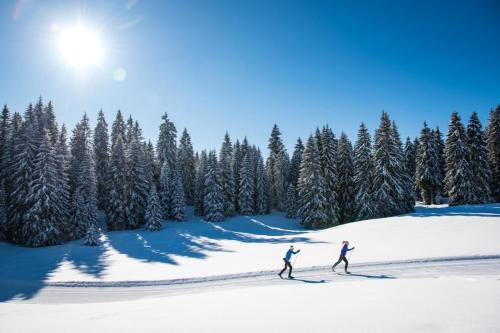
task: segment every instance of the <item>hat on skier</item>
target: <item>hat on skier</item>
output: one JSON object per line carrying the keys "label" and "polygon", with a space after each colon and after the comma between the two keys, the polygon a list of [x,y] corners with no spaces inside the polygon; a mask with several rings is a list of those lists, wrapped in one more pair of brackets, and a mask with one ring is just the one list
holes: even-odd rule
{"label": "hat on skier", "polygon": [[292,246],[291,244],[290,248],[294,248],[293,244]]}

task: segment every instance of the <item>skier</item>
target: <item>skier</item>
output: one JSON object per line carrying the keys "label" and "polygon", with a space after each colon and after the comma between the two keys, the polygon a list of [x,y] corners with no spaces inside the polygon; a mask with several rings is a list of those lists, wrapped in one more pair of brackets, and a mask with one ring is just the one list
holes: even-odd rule
{"label": "skier", "polygon": [[287,268],[289,268],[289,273],[288,278],[293,279],[294,277],[290,274],[292,274],[292,270],[293,268],[290,261],[292,256],[292,255],[297,254],[300,252],[300,249],[296,251],[294,251],[294,247],[292,244],[283,259],[285,263],[285,267],[283,269],[278,275],[282,278],[282,274],[286,271]]}
{"label": "skier", "polygon": [[346,262],[345,263],[345,271],[347,274],[351,273],[347,271],[348,267],[348,262],[346,256],[347,252],[355,249],[355,247],[349,248],[349,241],[343,241],[342,244],[343,244],[338,261],[332,266],[332,270],[335,271],[335,267],[342,261]]}

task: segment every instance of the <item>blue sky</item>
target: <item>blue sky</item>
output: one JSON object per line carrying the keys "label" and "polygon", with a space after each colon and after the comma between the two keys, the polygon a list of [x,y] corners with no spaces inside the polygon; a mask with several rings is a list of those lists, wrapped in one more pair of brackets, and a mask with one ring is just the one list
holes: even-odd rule
{"label": "blue sky", "polygon": [[[451,111],[458,111],[466,120],[474,109],[478,111],[482,121],[486,122],[488,110],[500,102],[500,1],[218,1],[200,0],[168,1],[136,0],[94,1],[18,1],[0,1],[0,103],[7,103],[12,110],[21,112],[40,95],[53,101],[59,121],[72,127],[85,111],[95,123],[97,112],[102,108],[110,124],[117,109],[134,116],[142,125],[145,137],[156,140],[161,115],[167,111],[179,130],[187,126],[196,149],[219,148],[225,131],[229,131],[232,138],[247,136],[252,143],[265,147],[273,123],[279,123],[286,146],[291,150],[298,136],[304,138],[318,126],[328,123],[338,135],[343,129],[353,141],[360,122],[364,121],[372,133],[377,125],[381,110],[386,110],[397,123],[403,137],[417,135],[424,120],[445,130]],[[75,25],[78,20],[100,33],[106,50],[102,63],[89,68],[82,74],[62,63],[58,51],[56,33],[50,27]],[[126,78],[119,83],[112,76],[118,67],[126,71]]]}

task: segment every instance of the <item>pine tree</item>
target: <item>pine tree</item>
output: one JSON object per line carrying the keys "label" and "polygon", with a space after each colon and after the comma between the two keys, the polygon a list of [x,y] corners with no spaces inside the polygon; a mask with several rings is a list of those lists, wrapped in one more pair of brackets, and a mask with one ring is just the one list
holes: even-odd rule
{"label": "pine tree", "polygon": [[158,167],[156,159],[155,150],[153,145],[149,140],[148,143],[144,145],[144,172],[146,180],[149,185],[150,190],[154,184],[156,186],[159,178],[159,174]]}
{"label": "pine tree", "polygon": [[338,147],[338,162],[337,166],[338,172],[338,192],[339,212],[340,222],[345,223],[353,221],[355,218],[355,194],[354,174],[353,149],[351,144],[345,133],[342,133],[339,140]]}
{"label": "pine tree", "polygon": [[220,182],[216,151],[212,151],[209,153],[205,176],[205,180],[204,187],[205,185],[204,202],[204,219],[208,221],[216,222],[225,220],[224,211],[224,201],[222,189]]}
{"label": "pine tree", "polygon": [[364,123],[361,123],[358,131],[358,135],[354,150],[354,168],[355,204],[356,206],[354,215],[356,220],[363,220],[373,218],[375,215],[375,210],[373,196],[373,162],[371,142],[371,137]]}
{"label": "pine tree", "polygon": [[445,180],[445,186],[449,198],[448,202],[450,206],[467,204],[470,200],[471,196],[471,189],[472,185],[471,180],[470,166],[467,160],[469,153],[467,145],[467,137],[463,126],[457,113],[453,111],[448,127],[448,131],[445,146],[446,175]]}
{"label": "pine tree", "polygon": [[94,131],[94,150],[96,170],[97,188],[98,209],[105,209],[108,204],[108,200],[109,192],[107,186],[107,174],[109,167],[109,158],[110,160],[109,145],[108,126],[103,113],[100,109],[98,116],[98,121]]}
{"label": "pine tree", "polygon": [[70,154],[67,142],[67,133],[66,128],[63,124],[55,148],[57,168],[57,176],[56,180],[57,184],[57,196],[60,201],[60,214],[62,227],[61,228],[66,241],[69,240],[73,231],[73,226],[70,222],[71,204],[68,172],[70,160]]}
{"label": "pine tree", "polygon": [[233,172],[234,188],[234,203],[235,211],[240,211],[239,203],[240,181],[240,175],[242,160],[241,149],[240,145],[239,140],[236,140],[235,144],[234,144],[232,157],[231,166]]}
{"label": "pine tree", "polygon": [[6,188],[9,163],[10,163],[9,145],[11,130],[11,126],[10,112],[6,105],[5,105],[0,116],[0,241],[5,240],[7,236],[7,192]]}
{"label": "pine tree", "polygon": [[124,144],[122,136],[117,136],[115,141],[112,146],[108,178],[109,198],[107,210],[107,224],[109,230],[124,230],[127,228],[126,207],[125,208],[126,202],[126,156]]}
{"label": "pine tree", "polygon": [[175,169],[176,161],[177,150],[176,145],[176,140],[177,132],[174,124],[169,119],[167,114],[165,113],[162,117],[163,122],[160,126],[160,131],[158,140],[157,145],[157,151],[159,163],[162,167],[165,163],[169,169],[173,170]]}
{"label": "pine tree", "polygon": [[0,241],[3,241],[7,239],[7,201],[4,182],[2,180],[0,183]]}
{"label": "pine tree", "polygon": [[338,157],[337,159],[338,149],[338,143],[332,130],[328,126],[324,126],[320,137],[321,143],[320,158],[322,175],[325,183],[325,188],[324,193],[326,201],[325,211],[327,215],[328,226],[334,226],[340,224],[340,213],[338,191],[338,185],[339,177],[337,167]]}
{"label": "pine tree", "polygon": [[13,177],[16,172],[14,161],[19,147],[17,144],[21,134],[22,124],[22,116],[17,112],[13,114],[10,129],[10,131],[6,147],[2,161],[3,165],[2,169],[0,171],[0,176],[3,180],[6,199],[6,216],[7,220],[5,226],[6,236],[9,241],[9,237],[10,231],[9,225],[13,227],[13,219],[10,199],[11,200],[13,196],[14,183],[17,179]]}
{"label": "pine tree", "polygon": [[59,131],[52,103],[50,100],[45,108],[44,107],[43,114],[43,127],[41,128],[48,130],[52,146],[56,144],[59,137]]}
{"label": "pine tree", "polygon": [[235,215],[234,196],[235,196],[234,191],[235,187],[234,180],[234,173],[232,169],[232,165],[233,147],[228,133],[226,132],[222,145],[219,156],[219,165],[220,169],[221,185],[223,190],[224,200],[224,213],[226,217],[228,217]]}
{"label": "pine tree", "polygon": [[296,190],[293,185],[293,183],[290,183],[288,188],[287,190],[285,204],[285,216],[286,218],[290,218],[292,219],[297,217],[297,203]]}
{"label": "pine tree", "polygon": [[445,162],[444,151],[445,145],[443,140],[443,136],[438,126],[434,131],[434,136],[437,149],[437,153],[439,169],[439,184],[438,188],[439,194],[438,198],[436,198],[436,203],[441,203],[439,199],[440,199],[441,195],[443,195],[445,191],[444,188],[445,166]]}
{"label": "pine tree", "polygon": [[185,194],[186,199],[186,203],[190,206],[194,204],[195,173],[196,175],[195,165],[194,154],[190,136],[185,128],[184,128],[179,144],[178,159],[179,171],[181,178]]}
{"label": "pine tree", "polygon": [[416,156],[417,146],[419,145],[415,145],[411,140],[410,137],[407,137],[404,149],[404,158],[405,168],[412,179],[414,181],[415,177],[416,167]]}
{"label": "pine tree", "polygon": [[304,147],[301,139],[299,138],[298,137],[294,150],[290,164],[290,167],[288,183],[293,185],[294,188],[298,187],[297,186],[298,181],[300,172],[300,166],[304,149]]}
{"label": "pine tree", "polygon": [[9,180],[11,191],[9,195],[8,218],[7,228],[10,241],[20,244],[26,244],[27,240],[23,236],[22,232],[23,226],[25,220],[24,216],[28,208],[26,204],[26,199],[30,190],[30,183],[32,179],[35,159],[39,144],[38,139],[38,127],[31,103],[24,115],[24,120],[19,131],[19,134],[13,137],[13,147],[11,163],[9,169]]}
{"label": "pine tree", "polygon": [[403,190],[398,180],[397,169],[397,164],[400,163],[394,153],[394,149],[395,143],[390,119],[386,112],[382,112],[380,124],[375,133],[373,151],[373,161],[374,167],[373,184],[376,216],[383,217],[396,215],[400,213],[398,198],[396,193],[404,191]]}
{"label": "pine tree", "polygon": [[244,158],[240,173],[240,186],[239,201],[240,213],[243,215],[253,215],[254,213],[253,209],[254,199],[255,184],[254,183],[252,161],[252,155],[248,151]]}
{"label": "pine tree", "polygon": [[490,187],[492,196],[495,201],[500,202],[500,104],[495,110],[491,110],[489,117],[489,121],[486,133],[487,137],[488,158],[492,175],[491,176],[491,183]]}
{"label": "pine tree", "polygon": [[79,239],[84,237],[92,226],[97,228],[97,194],[94,159],[93,152],[94,150],[91,141],[92,134],[90,129],[88,117],[85,114],[82,119],[76,126],[71,142],[72,160],[74,183],[75,188],[73,196],[73,203],[72,208],[73,212],[74,238]]}
{"label": "pine tree", "polygon": [[421,195],[426,205],[435,204],[437,203],[435,199],[437,194],[439,193],[440,181],[441,174],[440,173],[440,168],[438,154],[438,147],[435,135],[428,126],[425,121],[420,134],[419,143],[416,159],[415,179],[417,188],[421,191]]}
{"label": "pine tree", "polygon": [[321,165],[318,148],[314,137],[310,136],[306,144],[301,165],[301,170],[298,184],[299,200],[299,214],[301,218],[301,222],[306,228],[317,229],[327,226],[327,216],[325,212],[326,200],[324,193],[325,186],[321,171]]}
{"label": "pine tree", "polygon": [[181,178],[178,174],[176,174],[174,184],[172,195],[172,204],[171,219],[175,221],[186,221],[186,207],[185,196]]}
{"label": "pine tree", "polygon": [[95,246],[99,245],[100,241],[100,235],[99,228],[95,225],[97,224],[90,224],[85,234],[84,241],[84,245],[89,246]]}
{"label": "pine tree", "polygon": [[161,169],[160,182],[160,196],[165,218],[171,218],[172,210],[172,192],[175,186],[175,181],[177,158],[176,136],[177,132],[174,124],[169,119],[166,113],[162,117],[163,122],[160,126],[160,131],[157,146],[158,161]]}
{"label": "pine tree", "polygon": [[262,155],[260,150],[258,148],[255,157],[256,161],[255,162],[256,166],[255,175],[255,202],[254,209],[256,215],[262,215],[268,213],[267,201],[267,183],[266,172]]}
{"label": "pine tree", "polygon": [[121,137],[122,141],[122,144],[125,144],[125,140],[126,132],[125,123],[122,114],[120,110],[118,110],[114,121],[112,125],[111,140],[111,148],[112,150],[114,146],[117,141],[118,137]]}
{"label": "pine tree", "polygon": [[391,134],[393,139],[392,154],[396,163],[394,167],[394,171],[396,176],[396,179],[402,191],[395,193],[399,208],[399,214],[404,213],[414,212],[415,201],[415,197],[413,185],[413,182],[410,176],[406,171],[404,164],[404,155],[402,143],[397,127],[395,122],[393,120],[391,128]]}
{"label": "pine tree", "polygon": [[162,226],[161,219],[161,207],[159,201],[159,199],[155,185],[153,185],[150,192],[149,192],[147,208],[145,215],[145,229],[149,231],[157,231],[161,230]]}
{"label": "pine tree", "polygon": [[133,133],[130,137],[129,147],[126,152],[126,178],[125,189],[126,193],[125,198],[125,205],[126,209],[125,212],[127,223],[127,228],[135,229],[143,225],[146,206],[147,194],[149,187],[144,170],[145,164],[144,157],[144,153],[142,149],[142,145],[139,141],[139,138]]}
{"label": "pine tree", "polygon": [[195,187],[195,192],[194,211],[195,215],[200,216],[204,216],[205,209],[204,205],[205,189],[205,177],[207,170],[208,159],[206,151],[202,151],[200,156],[196,174]]}
{"label": "pine tree", "polygon": [[491,172],[488,157],[488,153],[486,141],[479,118],[476,112],[473,112],[470,118],[467,129],[467,142],[469,155],[468,158],[471,175],[471,184],[472,182],[470,203],[476,203],[480,204],[490,202],[491,200],[490,194]]}
{"label": "pine tree", "polygon": [[268,147],[270,151],[267,166],[268,164],[267,176],[269,184],[269,199],[271,203],[271,207],[278,210],[282,210],[284,202],[287,185],[287,179],[289,163],[287,154],[281,138],[281,133],[277,125],[275,124],[272,130]]}
{"label": "pine tree", "polygon": [[7,106],[8,105],[4,105],[2,112],[0,116],[0,182],[2,182],[6,179],[10,156],[8,151],[9,147],[8,145],[10,140],[11,134],[11,128],[12,126],[10,116],[10,112]]}

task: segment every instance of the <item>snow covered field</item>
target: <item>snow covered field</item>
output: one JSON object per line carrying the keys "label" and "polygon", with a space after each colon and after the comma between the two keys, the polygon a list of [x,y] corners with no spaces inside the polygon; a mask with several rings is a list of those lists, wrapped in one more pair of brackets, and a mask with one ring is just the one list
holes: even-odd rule
{"label": "snow covered field", "polygon": [[[66,331],[71,322],[72,332],[116,330],[126,332],[146,328],[152,332],[187,332],[191,331],[248,332],[283,330],[291,332],[322,332],[336,330],[363,332],[439,331],[462,332],[500,332],[500,321],[497,314],[500,309],[500,204],[463,207],[419,207],[416,213],[405,216],[360,222],[320,231],[304,231],[295,220],[287,220],[280,215],[234,218],[222,223],[207,223],[196,219],[183,223],[165,223],[162,232],[129,231],[109,233],[103,236],[103,246],[96,248],[80,246],[80,242],[46,248],[32,249],[0,243],[0,320],[3,332],[29,332],[45,328],[55,332]],[[356,248],[351,259],[353,275],[349,276],[333,274],[326,267],[337,258],[340,242],[347,238]],[[275,274],[290,243],[303,250],[297,260],[297,281],[280,280]]]}

